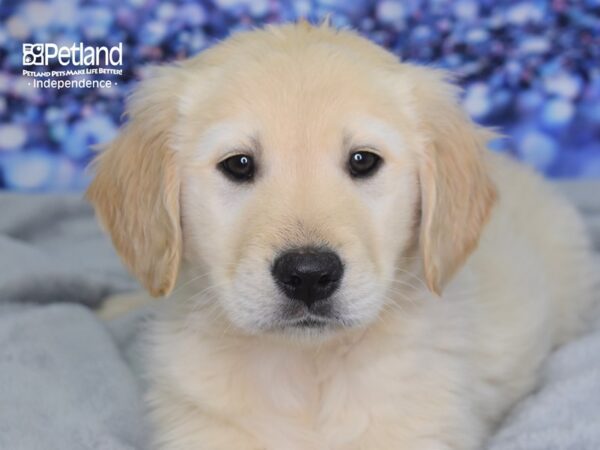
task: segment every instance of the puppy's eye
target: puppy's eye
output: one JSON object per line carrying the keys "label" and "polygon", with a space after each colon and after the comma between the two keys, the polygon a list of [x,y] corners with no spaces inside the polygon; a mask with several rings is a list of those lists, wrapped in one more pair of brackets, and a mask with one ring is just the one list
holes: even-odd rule
{"label": "puppy's eye", "polygon": [[382,160],[380,156],[374,153],[367,151],[358,151],[350,154],[349,167],[350,175],[355,178],[363,178],[371,176],[377,171],[381,164]]}
{"label": "puppy's eye", "polygon": [[218,166],[219,170],[227,176],[231,180],[237,182],[248,182],[253,179],[255,172],[255,167],[253,158],[251,156],[243,154],[239,154],[227,158],[219,163]]}

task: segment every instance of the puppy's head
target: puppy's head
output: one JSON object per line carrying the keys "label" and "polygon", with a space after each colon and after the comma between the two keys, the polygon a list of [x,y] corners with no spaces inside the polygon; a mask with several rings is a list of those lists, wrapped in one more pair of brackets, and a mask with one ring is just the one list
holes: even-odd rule
{"label": "puppy's head", "polygon": [[367,325],[376,318],[385,304],[402,297],[397,273],[410,273],[407,284],[418,285],[423,279],[428,289],[438,294],[475,247],[496,195],[482,159],[487,134],[475,126],[456,105],[456,92],[437,71],[399,63],[395,57],[354,34],[299,24],[240,34],[180,65],[162,68],[140,86],[128,105],[129,123],[96,163],[97,174],[87,194],[126,264],[152,294],[159,296],[172,292],[182,265],[199,294],[193,301],[213,307],[237,327],[249,333],[263,332],[337,329]]}

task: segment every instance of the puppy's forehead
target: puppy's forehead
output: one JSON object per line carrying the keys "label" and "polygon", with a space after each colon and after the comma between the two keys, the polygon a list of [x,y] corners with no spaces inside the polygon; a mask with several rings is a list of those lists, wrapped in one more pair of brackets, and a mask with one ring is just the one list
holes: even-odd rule
{"label": "puppy's forehead", "polygon": [[339,108],[380,95],[385,98],[382,82],[378,79],[382,69],[389,71],[398,64],[394,57],[365,40],[352,35],[336,34],[330,31],[318,35],[295,28],[281,36],[266,32],[256,32],[237,37],[211,49],[183,66],[188,72],[189,87],[182,100],[192,106],[198,96],[206,95],[219,103],[220,108],[225,110],[229,107],[239,108],[243,105],[258,112],[271,113],[275,105],[285,112],[303,114],[308,111],[324,113],[328,110]]}
{"label": "puppy's forehead", "polygon": [[[183,67],[187,74],[180,106],[181,116],[189,122],[190,132],[181,134],[191,136],[196,144],[201,136],[209,142],[213,139],[223,140],[228,136],[240,142],[223,142],[223,146],[246,148],[252,139],[258,140],[267,148],[297,148],[308,152],[312,149],[339,148],[341,140],[351,137],[368,124],[375,125],[372,129],[389,138],[398,140],[385,124],[409,124],[412,120],[404,120],[411,115],[409,106],[410,84],[394,83],[399,65],[395,57],[363,39],[348,33],[317,29],[304,30],[300,27],[284,28],[275,32],[263,31],[243,34],[214,47]],[[360,144],[376,144],[365,139]],[[415,128],[407,125],[406,132]]]}

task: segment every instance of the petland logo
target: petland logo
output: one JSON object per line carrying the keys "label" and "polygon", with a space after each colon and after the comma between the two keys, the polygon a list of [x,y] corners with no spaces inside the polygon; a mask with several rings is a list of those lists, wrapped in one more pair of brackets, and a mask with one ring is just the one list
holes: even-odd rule
{"label": "petland logo", "polygon": [[[122,75],[122,69],[111,68],[121,66],[123,59],[123,48],[122,43],[111,47],[101,46],[87,46],[80,42],[67,46],[59,46],[53,43],[23,43],[22,48],[23,76],[33,77],[33,87],[55,88],[59,89],[70,88],[108,88],[119,83],[104,79],[61,79],[68,77],[76,76],[105,75]],[[53,64],[69,67],[77,67],[72,69],[45,71],[39,69]]]}
{"label": "petland logo", "polygon": [[23,43],[23,65],[26,66],[38,65],[47,66],[56,60],[60,65],[91,66],[105,65],[118,66],[122,66],[122,42],[112,48],[87,46],[80,42],[69,47],[64,45],[60,47],[55,44],[49,43],[44,44],[36,43]]}

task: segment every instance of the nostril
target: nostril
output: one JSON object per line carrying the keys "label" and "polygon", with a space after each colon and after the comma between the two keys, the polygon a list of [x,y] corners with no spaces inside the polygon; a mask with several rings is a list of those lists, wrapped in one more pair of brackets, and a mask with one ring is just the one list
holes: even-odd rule
{"label": "nostril", "polygon": [[318,284],[322,286],[325,286],[329,284],[334,281],[329,274],[325,274],[321,276],[318,281]]}

